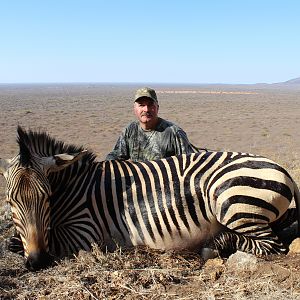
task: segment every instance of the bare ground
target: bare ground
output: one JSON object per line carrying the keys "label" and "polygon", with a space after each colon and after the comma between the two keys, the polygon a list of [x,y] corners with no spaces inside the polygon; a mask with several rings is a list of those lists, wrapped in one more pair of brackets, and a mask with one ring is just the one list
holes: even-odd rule
{"label": "bare ground", "polygon": [[[1,176],[0,181],[0,299],[284,299],[300,299],[300,275],[299,254],[293,252],[285,256],[276,256],[265,259],[248,256],[236,259],[236,255],[228,260],[216,259],[204,263],[197,254],[154,251],[146,248],[129,250],[121,249],[114,253],[103,253],[95,246],[92,252],[81,252],[72,259],[62,261],[56,266],[43,271],[32,273],[25,269],[23,260],[20,256],[7,252],[5,241],[12,231],[12,225],[9,210],[5,203],[4,191],[5,183]],[[299,184],[300,180],[299,138],[300,88],[291,90],[272,87],[266,88],[243,86],[157,86],[161,116],[177,123],[186,131],[191,141],[198,146],[211,149],[241,151],[265,155],[285,166]],[[132,108],[132,98],[136,86],[84,84],[82,85],[19,85],[0,85],[0,151],[0,157],[10,158],[17,153],[17,145],[15,141],[17,123],[27,128],[45,130],[57,138],[69,143],[74,143],[92,149],[102,161],[113,146],[122,128],[133,119]]]}

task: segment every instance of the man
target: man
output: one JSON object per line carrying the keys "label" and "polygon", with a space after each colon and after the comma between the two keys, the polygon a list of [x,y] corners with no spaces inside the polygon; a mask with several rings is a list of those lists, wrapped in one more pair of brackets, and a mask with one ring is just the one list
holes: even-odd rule
{"label": "man", "polygon": [[138,120],[129,124],[122,132],[112,152],[107,155],[106,159],[109,160],[117,159],[122,160],[129,160],[138,161],[153,160],[168,157],[174,155],[186,154],[195,152],[187,137],[186,133],[178,126],[168,121],[158,117],[159,106],[156,93],[153,89],[146,87],[137,90],[134,100],[134,112]]}

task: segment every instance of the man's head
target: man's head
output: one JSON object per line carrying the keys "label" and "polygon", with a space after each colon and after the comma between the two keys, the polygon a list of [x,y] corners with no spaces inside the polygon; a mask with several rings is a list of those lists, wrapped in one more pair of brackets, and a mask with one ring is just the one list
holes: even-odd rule
{"label": "man's head", "polygon": [[142,128],[145,129],[154,129],[157,124],[158,120],[158,113],[159,107],[157,99],[156,93],[153,89],[146,87],[142,88],[141,88],[136,91],[134,106],[134,111],[139,121]]}

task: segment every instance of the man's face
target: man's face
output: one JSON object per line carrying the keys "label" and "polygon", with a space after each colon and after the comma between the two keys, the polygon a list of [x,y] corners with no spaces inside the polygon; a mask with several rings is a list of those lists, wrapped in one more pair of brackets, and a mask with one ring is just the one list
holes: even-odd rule
{"label": "man's face", "polygon": [[158,104],[149,98],[145,97],[143,97],[139,99],[134,103],[134,110],[135,114],[140,122],[144,124],[151,123],[151,122],[156,123],[158,112],[159,107]]}

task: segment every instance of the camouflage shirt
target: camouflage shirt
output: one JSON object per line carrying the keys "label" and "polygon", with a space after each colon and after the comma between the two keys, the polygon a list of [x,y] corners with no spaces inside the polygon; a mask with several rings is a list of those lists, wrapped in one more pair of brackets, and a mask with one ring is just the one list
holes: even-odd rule
{"label": "camouflage shirt", "polygon": [[178,126],[170,122],[160,118],[157,126],[155,130],[147,131],[143,130],[137,120],[128,125],[122,132],[112,152],[107,155],[106,160],[111,160],[115,159],[139,161],[152,160],[168,157],[174,155],[186,154],[194,152],[192,146],[188,140],[186,133]]}

